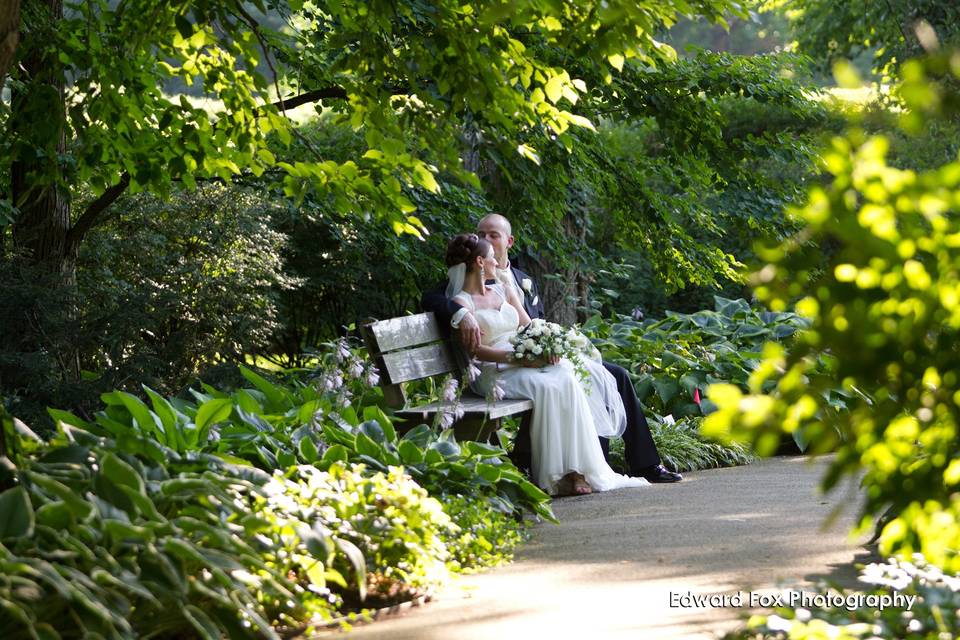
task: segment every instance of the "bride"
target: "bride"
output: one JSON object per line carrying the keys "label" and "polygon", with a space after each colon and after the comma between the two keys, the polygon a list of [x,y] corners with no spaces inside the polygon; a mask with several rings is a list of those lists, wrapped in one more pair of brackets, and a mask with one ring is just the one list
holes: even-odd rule
{"label": "bride", "polygon": [[646,485],[647,480],[618,475],[606,464],[597,436],[609,437],[622,435],[626,421],[625,412],[613,378],[598,361],[584,359],[590,381],[584,386],[568,360],[514,361],[510,338],[531,320],[513,291],[498,284],[487,285],[487,275],[496,274],[496,261],[492,244],[474,234],[460,234],[449,242],[446,256],[449,278],[447,295],[473,313],[483,333],[482,343],[472,354],[485,363],[482,373],[473,384],[475,392],[485,395],[497,384],[505,397],[533,400],[531,431],[532,451],[532,471],[535,482],[550,494],[565,493],[579,495],[619,488]]}

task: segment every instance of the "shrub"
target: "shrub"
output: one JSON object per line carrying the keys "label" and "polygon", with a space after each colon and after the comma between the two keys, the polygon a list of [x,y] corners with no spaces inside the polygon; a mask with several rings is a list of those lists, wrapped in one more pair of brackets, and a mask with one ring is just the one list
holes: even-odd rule
{"label": "shrub", "polygon": [[[183,458],[147,440],[126,439],[122,444],[67,426],[49,443],[19,429],[16,436],[5,418],[7,445],[16,437],[27,451],[17,456],[12,479],[17,483],[0,495],[0,558],[4,577],[0,582],[0,627],[5,638],[78,637],[94,633],[102,637],[177,637],[187,634],[205,637],[278,637],[272,627],[314,617],[328,617],[333,608],[323,591],[315,592],[297,578],[329,557],[285,556],[274,553],[284,539],[310,528],[304,521],[292,530],[260,517],[252,499],[267,478],[256,470],[234,467],[208,455]],[[162,465],[153,459],[164,456]]]}
{"label": "shrub", "polygon": [[[348,466],[337,462],[323,472],[311,466],[301,465],[276,474],[264,488],[265,497],[256,500],[263,517],[285,523],[288,529],[296,531],[301,523],[306,523],[347,553],[338,557],[325,576],[335,583],[334,589],[344,594],[348,608],[377,607],[408,599],[441,582],[447,574],[446,562],[449,556],[446,541],[454,537],[457,529],[438,501],[432,498],[399,467],[391,467],[387,473],[367,473],[363,465]],[[325,580],[314,580],[322,589]]]}
{"label": "shrub", "polygon": [[[491,533],[486,503],[455,507],[471,527],[463,536],[439,503],[397,466],[383,473],[335,462],[324,471],[303,464],[269,475],[250,466],[233,465],[216,456],[191,451],[182,455],[150,438],[127,432],[117,441],[62,422],[56,438],[44,442],[21,424],[3,417],[4,441],[12,450],[2,481],[9,488],[0,493],[0,627],[4,638],[69,637],[92,633],[105,637],[198,637],[279,638],[280,633],[299,633],[342,612],[391,603],[422,593],[439,583],[447,573],[448,543],[457,545],[451,569],[497,559],[487,538],[514,541],[515,536]],[[485,547],[487,556],[473,551]]]}
{"label": "shrub", "polygon": [[640,321],[626,320],[610,324],[596,317],[585,326],[591,333],[594,342],[607,359],[627,366],[635,375],[635,383],[640,401],[657,414],[678,417],[703,414],[712,408],[709,402],[705,407],[695,399],[713,382],[725,381],[745,388],[747,380],[759,362],[761,345],[768,340],[786,340],[798,330],[808,326],[808,322],[795,313],[777,313],[753,308],[744,300],[729,300],[716,296],[715,301],[716,310],[684,314],[669,312],[665,319]]}
{"label": "shrub", "polygon": [[[957,458],[960,387],[957,356],[960,261],[957,239],[960,235],[960,163],[954,160],[931,171],[900,170],[886,165],[887,141],[881,137],[867,138],[855,128],[845,136],[834,140],[822,163],[832,177],[829,183],[811,190],[805,204],[791,212],[804,226],[801,237],[764,251],[769,264],[759,272],[757,295],[776,309],[784,309],[800,295],[796,308],[813,321],[787,354],[779,345],[768,345],[746,393],[732,385],[715,385],[708,393],[721,409],[707,417],[704,428],[714,434],[753,441],[759,453],[770,453],[780,433],[803,429],[818,450],[838,447],[822,485],[829,490],[846,475],[860,477],[865,486],[862,525],[880,520],[880,552],[905,557],[921,551],[929,562],[951,572],[960,569],[960,462]],[[907,62],[898,92],[909,108],[902,113],[902,122],[916,127],[937,110],[957,117],[958,52],[944,52],[928,59]],[[849,410],[829,415],[829,389],[840,383],[850,395]],[[816,359],[827,351],[834,363],[829,377],[810,376]],[[822,245],[835,246],[824,269]]]}
{"label": "shrub", "polygon": [[511,514],[507,514],[490,508],[484,501],[476,500],[469,496],[449,495],[443,498],[444,509],[458,525],[458,530],[447,539],[447,545],[451,554],[451,562],[458,571],[469,571],[501,564],[510,560],[516,547],[525,539],[526,530],[522,522]]}

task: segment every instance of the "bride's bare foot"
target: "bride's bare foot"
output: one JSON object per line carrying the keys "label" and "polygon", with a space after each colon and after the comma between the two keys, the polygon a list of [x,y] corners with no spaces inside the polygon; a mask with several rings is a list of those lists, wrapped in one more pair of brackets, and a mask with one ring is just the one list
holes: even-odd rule
{"label": "bride's bare foot", "polygon": [[563,483],[570,487],[569,492],[564,495],[587,495],[592,493],[592,488],[582,474],[572,472],[563,477],[561,481]]}

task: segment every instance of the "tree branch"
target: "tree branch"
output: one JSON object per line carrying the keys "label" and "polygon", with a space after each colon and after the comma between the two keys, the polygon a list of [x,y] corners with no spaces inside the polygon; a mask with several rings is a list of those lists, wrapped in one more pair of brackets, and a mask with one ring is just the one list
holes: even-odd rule
{"label": "tree branch", "polygon": [[[281,110],[294,108],[309,103],[318,101],[324,99],[345,99],[348,97],[345,88],[333,86],[310,91],[279,100],[267,106],[271,106]],[[410,92],[408,87],[395,86],[388,89],[391,95],[404,95]]]}
{"label": "tree branch", "polygon": [[346,90],[340,87],[327,87],[327,88],[310,91],[274,102],[270,106],[274,107],[281,110],[295,108],[304,104],[318,101],[324,99],[346,99],[347,95]]}
{"label": "tree branch", "polygon": [[68,232],[66,242],[68,247],[77,248],[87,232],[97,224],[102,213],[119,198],[128,187],[131,179],[129,173],[123,172],[118,183],[110,187],[101,195],[88,205],[77,221]]}

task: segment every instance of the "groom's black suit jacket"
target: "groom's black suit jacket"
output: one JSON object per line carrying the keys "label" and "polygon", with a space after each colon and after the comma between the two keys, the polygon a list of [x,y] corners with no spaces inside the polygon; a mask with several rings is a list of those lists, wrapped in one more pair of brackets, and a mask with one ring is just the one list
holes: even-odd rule
{"label": "groom's black suit jacket", "polygon": [[[641,471],[650,466],[660,464],[661,460],[648,425],[637,398],[633,384],[628,372],[621,366],[604,361],[604,366],[614,377],[626,411],[627,424],[623,435],[627,473],[631,475],[639,475]],[[450,330],[450,319],[463,307],[446,297],[446,281],[436,288],[423,294],[420,304],[424,310],[434,312],[442,332],[446,335]],[[536,282],[526,274],[510,264],[517,284],[521,284],[524,279],[530,279],[531,287],[529,292],[525,291],[523,305],[531,319],[544,317],[544,307]],[[511,456],[515,464],[522,469],[530,469],[530,443],[529,420],[524,420],[518,433]],[[600,438],[604,456],[608,456],[609,441],[605,438]]]}

